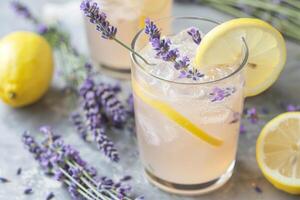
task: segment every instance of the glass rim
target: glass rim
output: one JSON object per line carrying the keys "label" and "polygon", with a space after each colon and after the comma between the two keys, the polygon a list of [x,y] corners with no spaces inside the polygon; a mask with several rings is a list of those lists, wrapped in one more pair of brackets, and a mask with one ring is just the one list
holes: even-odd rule
{"label": "glass rim", "polygon": [[[215,83],[225,80],[233,76],[242,70],[246,65],[248,61],[249,55],[249,49],[244,37],[241,37],[242,44],[244,44],[245,52],[242,61],[239,65],[239,67],[231,73],[225,76],[215,80],[202,82],[198,82],[192,83],[194,82],[181,82],[167,79],[154,74],[145,69],[144,65],[148,65],[146,64],[141,64],[136,54],[132,53],[130,53],[132,62],[138,66],[145,73],[149,75],[162,81],[174,84],[185,85],[201,85]],[[176,17],[172,16],[174,17],[167,17],[156,20],[154,22],[158,22],[166,20],[197,20],[210,22],[215,24],[218,25],[221,23],[208,18],[200,17],[189,16],[183,17]],[[138,40],[142,33],[144,33],[144,28],[140,30],[139,30],[135,36],[134,37],[131,44],[131,48],[135,51],[136,44]]]}

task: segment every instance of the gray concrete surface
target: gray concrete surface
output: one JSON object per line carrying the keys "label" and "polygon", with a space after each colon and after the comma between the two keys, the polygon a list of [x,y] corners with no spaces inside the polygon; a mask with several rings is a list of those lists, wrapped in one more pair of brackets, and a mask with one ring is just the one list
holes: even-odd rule
{"label": "gray concrete surface", "polygon": [[[288,57],[287,65],[280,78],[273,87],[263,94],[254,98],[247,99],[246,107],[254,106],[258,108],[266,107],[270,109],[270,114],[263,119],[258,125],[251,125],[244,120],[248,132],[240,136],[237,165],[232,179],[222,188],[214,193],[194,198],[182,197],[167,194],[150,185],[144,178],[141,172],[141,165],[137,156],[136,140],[130,132],[115,133],[111,134],[121,153],[121,163],[117,165],[108,163],[98,151],[82,142],[68,120],[68,114],[71,110],[68,96],[62,93],[58,84],[54,81],[51,89],[43,99],[34,105],[20,109],[13,109],[0,102],[0,176],[9,178],[12,182],[5,184],[0,184],[0,200],[43,200],[51,190],[57,196],[53,199],[63,200],[70,199],[69,195],[61,185],[44,176],[30,154],[25,151],[20,140],[21,135],[25,129],[36,134],[35,130],[41,125],[49,124],[69,142],[80,150],[82,154],[87,160],[95,165],[101,174],[113,177],[119,177],[127,173],[134,177],[132,183],[135,193],[144,195],[149,200],[245,200],[295,200],[300,198],[276,190],[262,175],[256,163],[255,156],[255,143],[258,133],[265,122],[283,111],[279,106],[280,102],[300,103],[300,46],[292,41],[287,41]],[[25,21],[15,16],[8,6],[9,0],[0,0],[0,37],[15,30],[31,30],[32,26]],[[174,10],[174,15],[191,15],[204,16],[216,19],[225,20],[230,17],[206,7],[176,4]],[[84,33],[81,23],[67,22],[74,24],[68,27],[71,31],[75,44],[81,51],[86,53],[86,45]],[[37,15],[41,14],[41,8],[47,0],[24,0]],[[34,193],[28,197],[23,194],[24,189],[29,187],[33,188]],[[253,183],[257,184],[263,192],[258,194],[252,187]],[[23,170],[22,176],[16,176],[16,171],[21,166]],[[124,89],[129,91],[128,83],[124,83]],[[66,1],[57,0],[52,2],[62,3]],[[68,12],[64,20],[68,19]]]}

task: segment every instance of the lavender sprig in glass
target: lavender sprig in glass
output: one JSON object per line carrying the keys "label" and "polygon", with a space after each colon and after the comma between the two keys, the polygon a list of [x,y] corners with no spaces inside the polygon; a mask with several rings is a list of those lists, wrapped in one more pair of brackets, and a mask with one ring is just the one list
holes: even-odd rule
{"label": "lavender sprig in glass", "polygon": [[[22,139],[25,146],[34,157],[46,173],[57,180],[63,183],[74,200],[82,199],[93,200],[133,200],[130,196],[131,187],[125,183],[131,178],[128,175],[116,182],[106,177],[99,176],[96,169],[83,160],[78,151],[63,141],[59,135],[54,134],[49,127],[44,127],[40,129],[45,136],[45,139],[40,144],[30,135],[26,131],[23,135]],[[134,200],[143,199],[139,197]]]}
{"label": "lavender sprig in glass", "polygon": [[[146,19],[145,23],[146,25],[144,32],[149,36],[149,41],[156,52],[156,56],[161,59],[165,61],[174,63],[174,67],[175,69],[180,71],[180,75],[179,78],[187,78],[195,80],[195,81],[204,76],[199,70],[192,68],[191,70],[190,65],[190,59],[186,56],[181,56],[179,50],[176,48],[171,48],[172,43],[170,39],[161,37],[161,33],[159,29],[155,23],[149,19]],[[193,38],[194,42],[195,40],[200,43],[201,39],[200,41],[201,36],[198,37],[197,32],[200,36],[200,32],[193,28]]]}

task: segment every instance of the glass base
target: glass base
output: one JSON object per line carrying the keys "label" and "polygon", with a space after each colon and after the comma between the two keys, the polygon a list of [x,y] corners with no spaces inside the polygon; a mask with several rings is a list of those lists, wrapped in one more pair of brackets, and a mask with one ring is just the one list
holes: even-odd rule
{"label": "glass base", "polygon": [[145,169],[145,173],[148,181],[162,190],[167,192],[179,195],[190,196],[194,196],[208,193],[213,191],[216,190],[224,185],[231,177],[232,176],[235,164],[235,160],[229,167],[226,172],[226,173],[221,176],[220,177],[208,182],[196,184],[183,184],[173,183],[162,179],[152,174],[152,173]]}

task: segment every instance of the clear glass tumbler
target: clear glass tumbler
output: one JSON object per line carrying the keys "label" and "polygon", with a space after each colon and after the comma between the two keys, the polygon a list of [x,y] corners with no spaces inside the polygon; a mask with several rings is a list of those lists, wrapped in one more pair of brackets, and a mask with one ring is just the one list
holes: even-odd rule
{"label": "clear glass tumbler", "polygon": [[[234,70],[230,74],[216,80],[197,83],[190,82],[186,83],[168,80],[165,75],[159,76],[152,73],[148,70],[150,68],[137,57],[132,54],[132,83],[133,89],[136,127],[139,149],[146,176],[151,183],[168,192],[184,195],[197,195],[217,189],[227,182],[232,175],[235,163],[239,135],[240,119],[243,108],[244,98],[243,94],[244,82],[243,67],[247,64],[248,50],[246,43],[241,39],[241,51],[240,56],[233,65]],[[219,23],[207,19],[191,17],[182,17],[180,18],[168,18],[157,21],[158,27],[167,21],[172,25],[172,30],[161,30],[163,35],[172,36],[190,27],[198,27],[204,35]],[[148,45],[148,40],[142,29],[135,37],[132,43],[132,48],[139,52]],[[229,96],[219,101],[215,99],[214,95],[220,88],[229,89],[234,92]],[[205,138],[196,136],[205,132]]]}
{"label": "clear glass tumbler", "polygon": [[[123,42],[129,45],[137,31],[143,27],[146,17],[150,17],[152,19],[156,19],[170,16],[173,0],[97,0],[102,10],[106,13],[108,18],[112,25],[116,26],[118,29],[117,37]],[[85,17],[85,26],[91,57],[94,62],[106,69],[119,72],[130,72],[130,67],[131,63],[130,58],[128,55],[128,51],[118,44],[108,40],[103,39],[95,29],[95,25],[91,24]],[[168,24],[163,24],[163,28],[167,28]]]}

